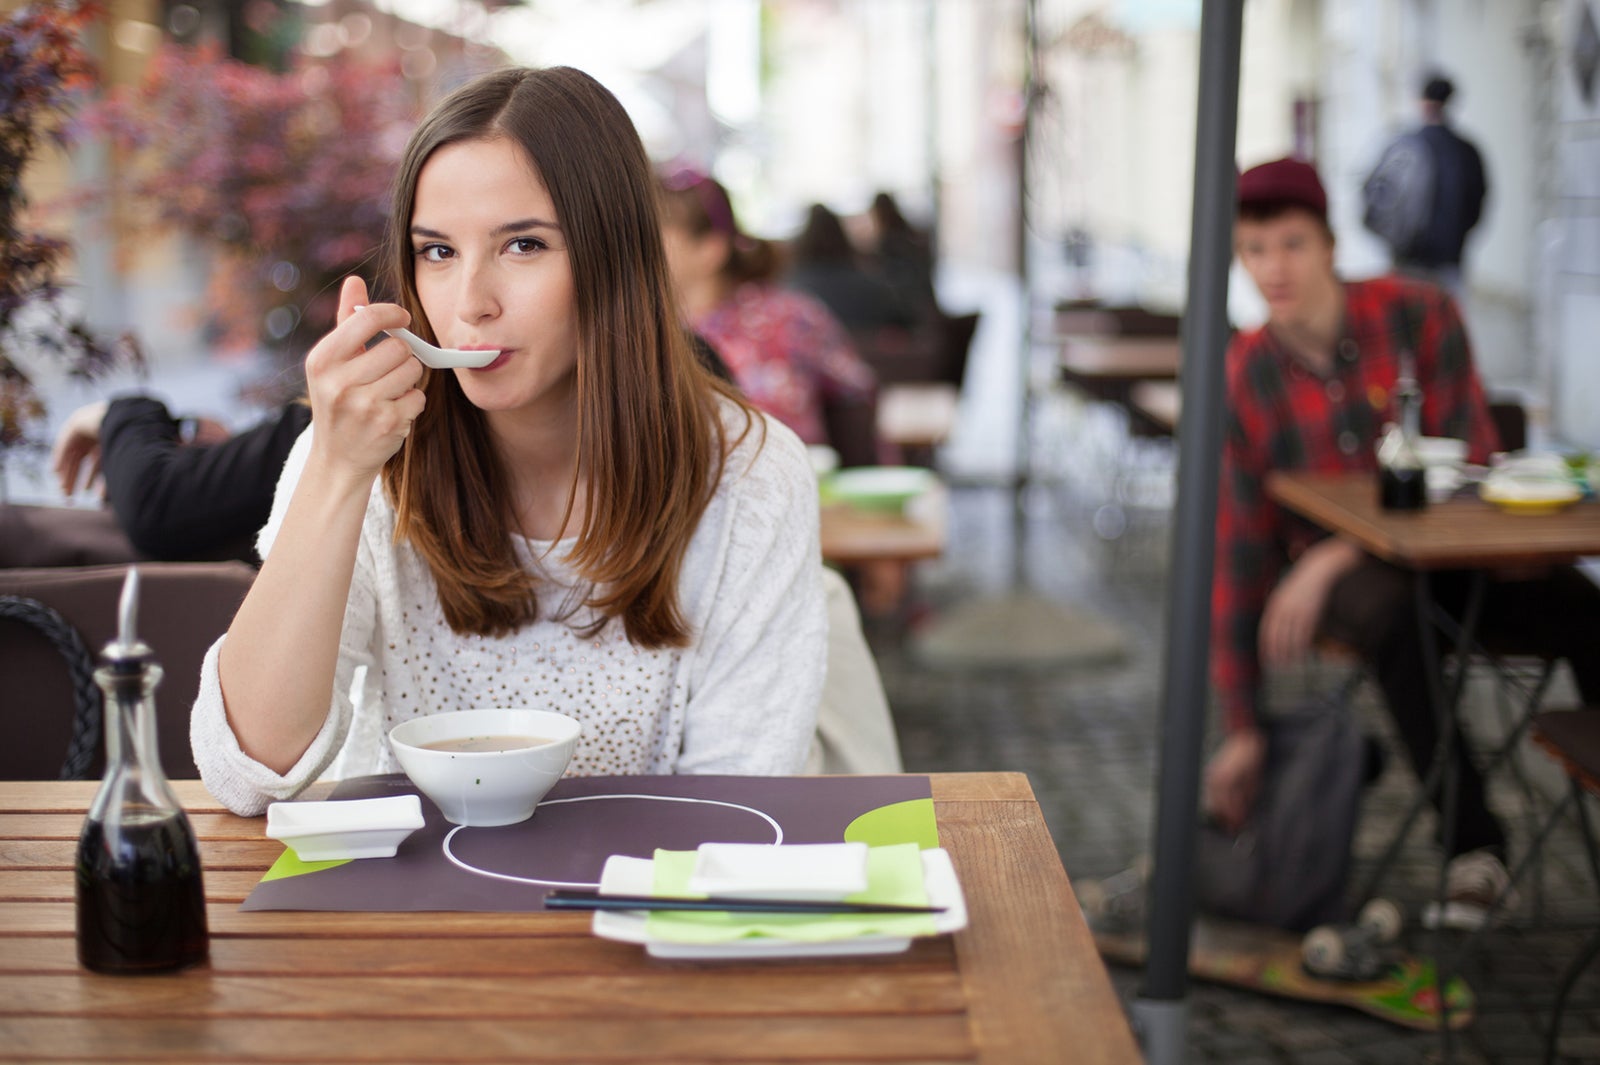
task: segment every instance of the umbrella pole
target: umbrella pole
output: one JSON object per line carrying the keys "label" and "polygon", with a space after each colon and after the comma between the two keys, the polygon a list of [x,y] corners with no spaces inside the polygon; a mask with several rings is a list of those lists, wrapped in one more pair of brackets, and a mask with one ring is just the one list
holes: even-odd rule
{"label": "umbrella pole", "polygon": [[1130,1010],[1151,1065],[1172,1065],[1184,1061],[1188,1015],[1187,974],[1193,904],[1193,873],[1201,760],[1207,714],[1209,626],[1215,519],[1223,420],[1223,358],[1228,336],[1227,301],[1236,179],[1235,150],[1243,0],[1202,0],[1198,106],[1187,306],[1183,326],[1183,413],[1179,427],[1178,487],[1174,513],[1154,854],[1147,933],[1149,948],[1142,987]]}

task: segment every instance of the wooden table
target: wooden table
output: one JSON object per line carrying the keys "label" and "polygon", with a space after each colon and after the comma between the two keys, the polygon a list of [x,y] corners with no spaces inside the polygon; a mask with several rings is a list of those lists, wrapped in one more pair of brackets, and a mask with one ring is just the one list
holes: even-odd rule
{"label": "wooden table", "polygon": [[[1414,572],[1424,660],[1429,672],[1431,697],[1441,725],[1456,714],[1464,684],[1466,659],[1478,649],[1475,617],[1490,575],[1494,570],[1565,564],[1600,553],[1600,502],[1582,501],[1557,512],[1536,515],[1508,513],[1473,496],[1457,496],[1415,512],[1386,511],[1379,506],[1376,474],[1360,473],[1321,474],[1279,471],[1268,474],[1264,485],[1270,498],[1331,532],[1346,537],[1371,554]],[[1433,624],[1440,617],[1430,590],[1430,573],[1448,569],[1472,570],[1472,591],[1452,648],[1459,663],[1453,683],[1447,675]],[[1450,758],[1437,758],[1401,828],[1373,869],[1361,897],[1372,894],[1401,846],[1421,805],[1437,787],[1454,788],[1454,780],[1441,780],[1441,768],[1450,765]],[[1448,756],[1455,730],[1441,727],[1442,753]],[[1542,686],[1535,688],[1523,715],[1529,718],[1537,709]]]}
{"label": "wooden table", "polygon": [[1556,513],[1531,515],[1509,513],[1473,497],[1457,497],[1416,512],[1386,512],[1378,504],[1376,474],[1317,474],[1279,471],[1268,474],[1265,485],[1269,497],[1328,530],[1349,538],[1371,554],[1407,568],[1424,571],[1455,568],[1488,569],[1536,564],[1562,564],[1600,553],[1600,503],[1585,500]]}
{"label": "wooden table", "polygon": [[938,557],[944,552],[947,539],[945,512],[948,503],[944,488],[940,487],[928,498],[909,502],[905,512],[869,509],[842,503],[827,503],[820,508],[820,540],[823,560],[836,565],[854,565],[873,562],[908,563]]}
{"label": "wooden table", "polygon": [[1176,337],[1102,337],[1070,336],[1060,340],[1057,363],[1062,380],[1079,387],[1095,397],[1127,404],[1130,387],[1138,381],[1176,379],[1179,373],[1181,358],[1180,340]]}
{"label": "wooden table", "polygon": [[0,782],[0,1060],[417,1062],[523,1061],[822,1062],[1136,1062],[1138,1051],[1025,776],[1016,772],[932,775],[940,839],[963,881],[970,926],[956,935],[917,941],[904,956],[753,963],[658,961],[636,946],[595,938],[583,914],[244,912],[237,907],[282,849],[262,836],[264,821],[227,814],[195,780],[176,784],[201,841],[211,933],[211,963],[175,974],[110,978],[79,969],[75,953],[72,862],[83,812],[97,785],[78,782]]}
{"label": "wooden table", "polygon": [[1130,390],[1130,403],[1133,411],[1163,433],[1171,435],[1177,431],[1182,404],[1181,389],[1176,380],[1145,380],[1134,383]]}
{"label": "wooden table", "polygon": [[959,390],[955,385],[936,383],[902,383],[886,385],[881,389],[876,419],[879,436],[885,441],[903,449],[926,450],[945,443],[954,427],[958,410]]}

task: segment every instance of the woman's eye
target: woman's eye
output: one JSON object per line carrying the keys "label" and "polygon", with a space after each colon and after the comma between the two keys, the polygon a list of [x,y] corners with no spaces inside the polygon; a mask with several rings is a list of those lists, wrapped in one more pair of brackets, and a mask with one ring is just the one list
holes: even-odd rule
{"label": "woman's eye", "polygon": [[531,237],[514,238],[508,245],[508,249],[514,254],[525,255],[531,254],[544,249],[548,246],[542,239]]}
{"label": "woman's eye", "polygon": [[431,262],[440,262],[450,257],[453,253],[448,247],[438,244],[428,244],[417,248],[415,254],[423,260]]}

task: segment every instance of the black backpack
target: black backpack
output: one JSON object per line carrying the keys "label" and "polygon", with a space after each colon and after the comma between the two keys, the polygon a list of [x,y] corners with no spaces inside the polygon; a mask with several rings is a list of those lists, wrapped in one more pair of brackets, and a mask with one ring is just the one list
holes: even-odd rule
{"label": "black backpack", "polygon": [[1404,258],[1414,251],[1428,224],[1433,206],[1436,164],[1431,147],[1419,133],[1412,132],[1399,137],[1385,150],[1376,167],[1363,184],[1363,225],[1387,243],[1395,257]]}
{"label": "black backpack", "polygon": [[1251,819],[1236,837],[1208,821],[1201,827],[1196,850],[1196,900],[1202,912],[1299,931],[1348,919],[1346,891],[1365,764],[1365,741],[1347,705],[1352,684],[1337,693],[1316,697],[1293,712],[1264,721],[1268,744],[1262,783]]}

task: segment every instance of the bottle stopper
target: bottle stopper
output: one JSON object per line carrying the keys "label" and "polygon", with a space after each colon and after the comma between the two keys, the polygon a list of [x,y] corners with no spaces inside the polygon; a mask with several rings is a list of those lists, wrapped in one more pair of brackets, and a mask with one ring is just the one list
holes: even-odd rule
{"label": "bottle stopper", "polygon": [[117,637],[102,650],[102,657],[110,668],[116,673],[132,673],[142,669],[153,657],[153,650],[137,636],[136,628],[139,594],[139,575],[137,567],[130,566],[125,577],[119,600]]}

